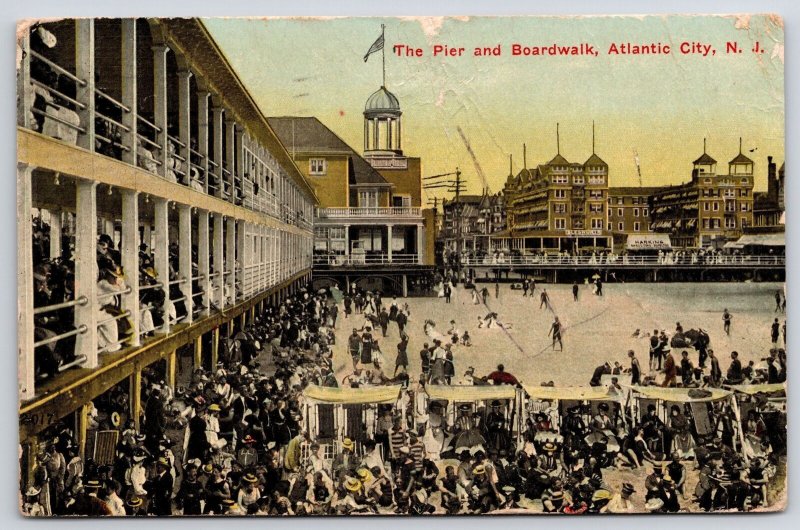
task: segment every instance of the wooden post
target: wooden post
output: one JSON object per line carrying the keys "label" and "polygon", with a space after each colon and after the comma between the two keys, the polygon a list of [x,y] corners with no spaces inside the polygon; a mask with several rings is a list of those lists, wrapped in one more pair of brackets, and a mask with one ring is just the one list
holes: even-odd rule
{"label": "wooden post", "polygon": [[179,285],[182,296],[185,297],[185,304],[187,311],[187,315],[183,322],[190,324],[193,322],[193,305],[194,301],[193,297],[192,270],[192,219],[190,206],[181,204],[178,209],[179,211],[179,275],[184,281]]}
{"label": "wooden post", "polygon": [[210,303],[213,299],[211,290],[210,267],[209,222],[209,215],[207,211],[199,209],[198,214],[197,234],[198,262],[198,272],[199,278],[198,285],[199,289],[203,294],[199,301],[202,306],[201,315],[206,316],[210,314]]}
{"label": "wooden post", "polygon": [[176,376],[177,354],[177,350],[171,350],[167,355],[166,362],[167,360],[167,383],[174,392],[176,383]]}
{"label": "wooden post", "polygon": [[88,436],[88,419],[93,407],[92,401],[82,405],[77,412],[79,414],[77,430],[77,441],[80,457],[84,462],[86,458],[86,444]]}
{"label": "wooden post", "polygon": [[131,420],[133,418],[135,429],[138,433],[142,429],[140,424],[142,411],[141,396],[142,375],[140,367],[136,366],[133,373],[129,379],[129,383],[130,387],[129,391]]}
{"label": "wooden post", "polygon": [[216,327],[212,332],[211,357],[211,371],[216,370],[217,362],[218,364],[219,352],[220,328]]}
{"label": "wooden post", "polygon": [[83,305],[76,305],[74,321],[76,327],[86,326],[85,331],[76,336],[75,354],[86,356],[85,367],[91,369],[98,368],[97,297],[96,245],[97,241],[97,205],[96,200],[97,182],[78,179],[76,183],[76,223],[75,296],[76,300],[84,296],[88,302]]}
{"label": "wooden post", "polygon": [[182,70],[178,72],[178,118],[179,140],[184,145],[179,148],[180,155],[186,160],[182,164],[182,168],[185,172],[184,184],[189,185],[190,181],[191,161],[192,155],[190,151],[191,143],[190,133],[191,87],[191,81],[192,71]]}
{"label": "wooden post", "polygon": [[122,139],[121,143],[129,149],[122,152],[122,160],[127,163],[136,166],[138,153],[137,140],[137,133],[138,123],[137,116],[138,112],[137,105],[137,59],[136,18],[127,18],[122,20],[121,36],[122,36],[121,68],[122,102],[130,110],[122,114],[122,123],[129,129],[121,131]]}
{"label": "wooden post", "polygon": [[153,249],[155,269],[157,274],[158,280],[162,285],[161,289],[164,294],[164,322],[161,330],[164,334],[169,332],[171,324],[166,310],[168,301],[170,300],[169,277],[169,235],[168,212],[168,200],[160,198],[154,198],[153,203],[155,219],[155,244]]}
{"label": "wooden post", "polygon": [[139,306],[139,263],[138,258],[139,236],[138,191],[122,189],[122,242],[120,250],[125,276],[126,286],[130,289],[130,293],[122,297],[122,308],[130,313],[129,319],[132,325],[132,335],[130,341],[131,346],[140,346],[141,312]]}
{"label": "wooden post", "polygon": [[209,103],[210,93],[206,91],[199,91],[197,94],[197,127],[198,133],[197,146],[197,150],[200,157],[200,172],[204,179],[204,188],[205,194],[209,192],[208,186],[209,182],[208,174],[209,166]]}
{"label": "wooden post", "polygon": [[32,232],[32,175],[33,167],[19,162],[17,166],[17,248],[17,288],[18,304],[17,325],[18,335],[17,339],[18,353],[18,388],[20,401],[26,401],[32,399],[35,395],[34,321],[33,316],[34,281],[33,277]]}
{"label": "wooden post", "polygon": [[157,45],[152,47],[154,55],[154,101],[154,118],[155,124],[160,130],[157,136],[157,142],[161,151],[158,154],[158,159],[161,163],[158,170],[161,176],[166,177],[168,169],[167,168],[169,156],[168,151],[169,142],[168,137],[167,82],[167,53],[170,49],[164,45]]}
{"label": "wooden post", "polygon": [[94,151],[95,145],[95,47],[94,20],[90,18],[80,18],[75,20],[75,60],[76,76],[84,82],[76,84],[76,99],[84,106],[78,109],[81,125],[84,129],[84,133],[78,135],[77,145],[89,151]]}
{"label": "wooden post", "polygon": [[193,350],[194,366],[195,368],[202,367],[202,335],[199,336],[194,339],[194,352]]}
{"label": "wooden post", "polygon": [[213,240],[212,245],[214,272],[216,275],[213,282],[215,289],[216,297],[212,296],[210,299],[216,303],[219,310],[225,309],[224,287],[226,284],[224,274],[224,255],[223,251],[224,237],[224,223],[222,214],[213,214]]}

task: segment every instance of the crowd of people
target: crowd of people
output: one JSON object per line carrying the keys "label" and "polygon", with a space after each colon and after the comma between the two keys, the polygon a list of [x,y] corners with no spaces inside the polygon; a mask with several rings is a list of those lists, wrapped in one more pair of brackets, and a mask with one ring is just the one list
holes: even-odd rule
{"label": "crowd of people", "polygon": [[[650,404],[640,412],[621,399],[567,404],[530,398],[519,411],[508,398],[457,404],[428,398],[425,388],[431,385],[506,385],[521,389],[521,382],[503,366],[482,377],[471,367],[459,378],[454,363],[455,348],[468,347],[455,321],[440,334],[432,321],[412,320],[407,302],[348,286],[347,292],[314,292],[310,287],[257,315],[244,329],[237,329],[221,344],[219,365],[194,371],[173,389],[164,383],[164,374],[148,373],[143,380],[143,413],[138,422],[127,415],[126,392],[96,402],[90,427],[120,431],[113,457],[101,463],[81,457],[69,425],[61,423],[50,429],[35,457],[34,478],[24,491],[23,512],[33,515],[286,515],[375,513],[412,514],[470,514],[521,510],[574,514],[650,512],[749,510],[769,505],[768,484],[785,445],[785,418],[759,395],[739,425],[729,402],[711,402],[704,408],[676,404],[663,411]],[[310,385],[345,388],[396,385],[400,388],[397,404],[368,405],[374,416],[349,413],[346,427],[332,428],[335,414],[321,406],[314,424],[309,421],[305,389]],[[408,372],[409,325],[423,326],[430,341],[420,349],[421,375],[412,378]],[[353,362],[337,374],[332,361],[337,329],[353,329],[343,346]],[[610,395],[624,392],[619,383],[623,373],[634,375],[634,354],[630,370],[605,365],[594,372],[598,382],[611,373]],[[393,370],[384,343],[392,336],[399,336]],[[700,385],[691,391],[708,392]]]}

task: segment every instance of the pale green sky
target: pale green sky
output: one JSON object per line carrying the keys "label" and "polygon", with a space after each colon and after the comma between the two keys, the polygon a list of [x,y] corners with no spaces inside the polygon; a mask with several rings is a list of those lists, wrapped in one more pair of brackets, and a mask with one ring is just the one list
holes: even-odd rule
{"label": "pale green sky", "polygon": [[[363,56],[380,32],[380,23],[386,24],[387,88],[399,98],[403,112],[403,149],[408,156],[421,156],[424,176],[447,172],[459,165],[469,182],[469,192],[482,189],[470,158],[455,128],[462,126],[494,191],[500,190],[508,173],[508,155],[513,152],[515,173],[522,167],[522,143],[526,142],[528,167],[547,161],[556,154],[555,127],[560,122],[562,155],[569,161],[584,162],[591,153],[591,122],[596,121],[596,152],[609,164],[611,186],[638,185],[633,150],[639,152],[644,186],[683,182],[689,178],[691,163],[702,151],[703,136],[708,139],[708,152],[721,163],[719,172],[727,172],[727,162],[738,153],[738,138],[742,135],[745,153],[756,162],[756,188],[766,187],[766,155],[774,155],[780,166],[784,159],[783,22],[762,16],[749,17],[650,16],[644,17],[569,18],[543,17],[444,19],[350,18],[326,19],[206,19],[208,28],[266,115],[315,115],[359,152],[363,147],[363,107],[366,99],[381,83],[380,52],[364,63]],[[596,57],[511,57],[511,45],[568,45],[589,42],[601,53]],[[610,43],[670,43],[674,53],[666,56],[606,56]],[[678,48],[683,41],[710,43],[717,51],[713,57],[681,55]],[[466,47],[465,57],[456,58],[431,57],[434,43]],[[390,53],[392,45],[402,43],[425,49],[423,58],[399,58]],[[473,47],[503,45],[503,57],[472,57]],[[735,41],[746,50],[741,54],[725,55],[725,42]],[[765,51],[761,56],[749,52],[757,40]]]}

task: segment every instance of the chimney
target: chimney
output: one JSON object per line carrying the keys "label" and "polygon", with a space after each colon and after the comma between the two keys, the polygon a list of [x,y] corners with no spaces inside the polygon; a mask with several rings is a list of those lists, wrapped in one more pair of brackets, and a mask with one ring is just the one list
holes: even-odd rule
{"label": "chimney", "polygon": [[767,177],[768,183],[767,196],[769,200],[777,203],[778,199],[778,184],[776,168],[776,163],[773,162],[773,157],[768,155],[768,173]]}

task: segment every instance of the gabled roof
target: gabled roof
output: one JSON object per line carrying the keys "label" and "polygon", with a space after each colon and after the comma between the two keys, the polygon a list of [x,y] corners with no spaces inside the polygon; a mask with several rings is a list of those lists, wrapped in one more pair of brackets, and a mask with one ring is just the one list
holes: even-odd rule
{"label": "gabled roof", "polygon": [[305,152],[347,154],[350,160],[349,185],[365,185],[390,186],[391,184],[352,148],[316,117],[290,117],[274,117],[268,118],[268,122],[286,148],[290,153],[294,151]]}
{"label": "gabled roof", "polygon": [[592,154],[583,165],[586,166],[601,166],[608,167],[608,164],[604,162],[601,158],[594,153]]}
{"label": "gabled roof", "polygon": [[705,152],[704,152],[700,157],[693,162],[694,165],[710,165],[715,164],[718,162]]}
{"label": "gabled roof", "polygon": [[561,155],[557,154],[551,161],[546,164],[549,166],[568,166],[569,162]]}
{"label": "gabled roof", "polygon": [[746,156],[742,153],[740,152],[736,157],[729,162],[729,164],[753,164],[753,161]]}

